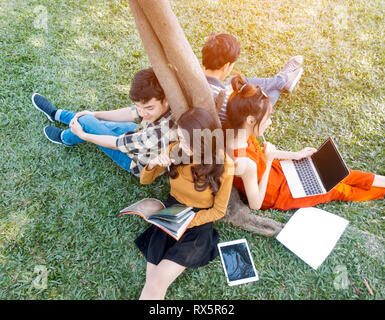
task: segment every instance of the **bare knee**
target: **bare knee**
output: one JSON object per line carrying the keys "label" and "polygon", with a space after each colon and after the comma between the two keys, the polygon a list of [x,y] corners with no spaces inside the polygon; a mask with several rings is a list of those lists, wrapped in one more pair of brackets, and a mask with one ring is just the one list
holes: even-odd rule
{"label": "bare knee", "polygon": [[146,281],[144,286],[142,292],[140,299],[148,300],[151,299],[163,299],[168,288],[169,284],[165,282],[161,277],[155,276],[150,275],[150,276],[146,278]]}

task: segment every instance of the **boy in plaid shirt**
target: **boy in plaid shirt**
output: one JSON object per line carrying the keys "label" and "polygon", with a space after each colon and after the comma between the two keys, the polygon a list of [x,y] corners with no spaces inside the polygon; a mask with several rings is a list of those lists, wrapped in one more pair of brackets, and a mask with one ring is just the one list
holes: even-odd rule
{"label": "boy in plaid shirt", "polygon": [[32,103],[38,110],[44,113],[51,122],[56,120],[71,127],[65,130],[50,126],[44,127],[44,134],[51,142],[67,146],[72,146],[87,141],[95,144],[115,162],[124,169],[137,176],[150,160],[158,155],[162,149],[161,139],[164,138],[167,145],[171,142],[177,141],[176,125],[172,117],[168,102],[152,68],[148,68],[138,72],[134,77],[130,91],[130,99],[134,102],[135,106],[108,111],[82,111],[78,113],[55,108],[49,101],[39,94],[35,93],[32,96]]}

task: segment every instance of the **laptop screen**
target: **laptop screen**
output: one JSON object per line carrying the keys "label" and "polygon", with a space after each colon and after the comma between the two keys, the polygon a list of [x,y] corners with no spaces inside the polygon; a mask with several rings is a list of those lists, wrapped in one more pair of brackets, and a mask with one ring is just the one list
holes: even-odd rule
{"label": "laptop screen", "polygon": [[348,168],[346,166],[337,148],[332,139],[333,138],[328,138],[324,143],[318,150],[318,151],[311,156],[314,166],[315,166],[326,191],[328,192],[343,179],[349,174]]}

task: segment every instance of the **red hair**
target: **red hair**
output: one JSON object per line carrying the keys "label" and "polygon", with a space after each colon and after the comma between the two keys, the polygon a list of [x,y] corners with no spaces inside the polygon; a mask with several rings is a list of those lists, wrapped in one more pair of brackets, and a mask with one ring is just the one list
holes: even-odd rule
{"label": "red hair", "polygon": [[230,128],[238,129],[241,128],[249,115],[256,117],[256,124],[258,126],[267,112],[271,111],[272,107],[269,97],[267,96],[259,86],[255,86],[244,79],[241,74],[238,74],[232,78],[231,83],[233,91],[228,100],[226,112]]}

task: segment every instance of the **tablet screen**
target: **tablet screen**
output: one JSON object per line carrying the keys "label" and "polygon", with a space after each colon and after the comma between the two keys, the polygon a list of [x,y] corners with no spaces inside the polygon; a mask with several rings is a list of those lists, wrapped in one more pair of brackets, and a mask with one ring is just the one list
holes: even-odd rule
{"label": "tablet screen", "polygon": [[231,242],[228,244],[223,244],[219,246],[220,251],[222,260],[224,267],[229,283],[237,284],[252,281],[259,280],[251,257],[246,242],[232,243]]}

